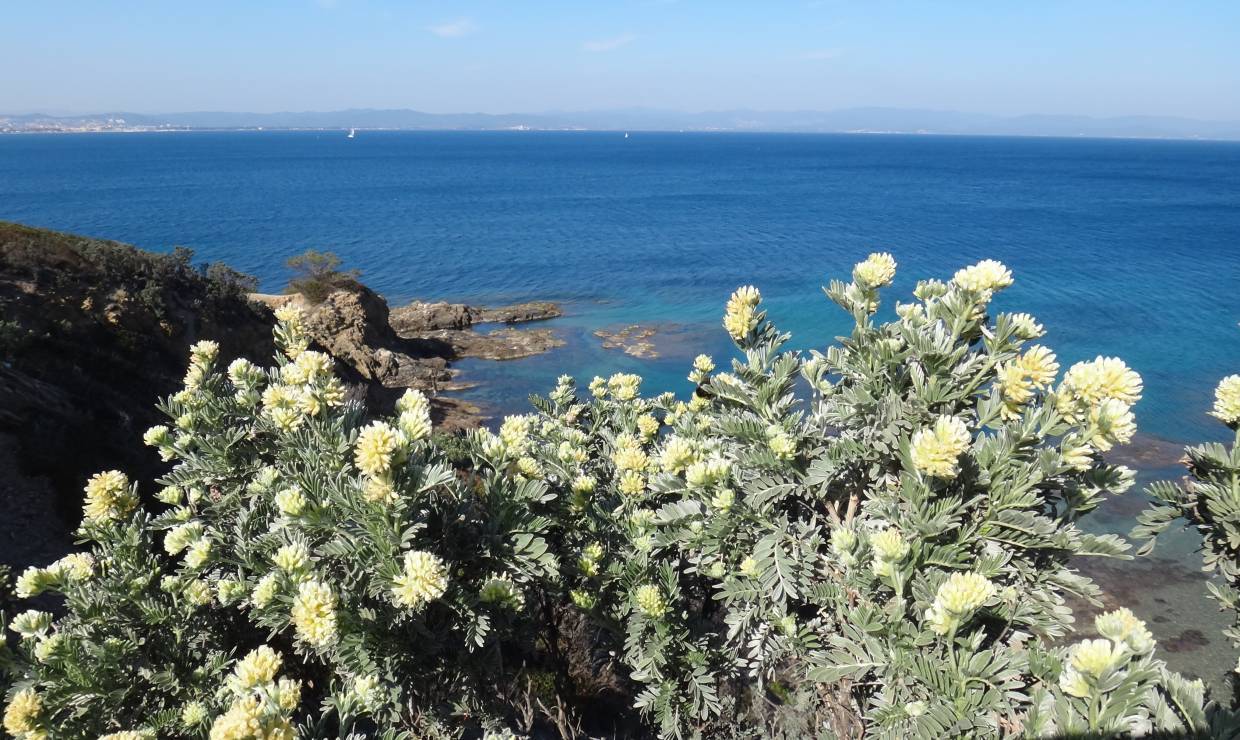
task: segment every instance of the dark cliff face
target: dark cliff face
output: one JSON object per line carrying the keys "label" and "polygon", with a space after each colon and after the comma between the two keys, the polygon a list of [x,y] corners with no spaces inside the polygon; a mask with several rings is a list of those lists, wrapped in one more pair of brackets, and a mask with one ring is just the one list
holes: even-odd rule
{"label": "dark cliff face", "polygon": [[10,515],[0,526],[0,561],[20,565],[42,560],[41,554],[62,552],[78,519],[82,486],[89,475],[104,469],[122,469],[138,480],[149,480],[163,472],[157,456],[141,444],[142,431],[161,420],[155,402],[181,385],[189,345],[202,338],[219,341],[223,358],[245,356],[261,361],[272,353],[271,312],[246,300],[253,281],[225,267],[195,268],[186,249],[169,255],[148,253],[123,245],[0,222],[0,503]]}

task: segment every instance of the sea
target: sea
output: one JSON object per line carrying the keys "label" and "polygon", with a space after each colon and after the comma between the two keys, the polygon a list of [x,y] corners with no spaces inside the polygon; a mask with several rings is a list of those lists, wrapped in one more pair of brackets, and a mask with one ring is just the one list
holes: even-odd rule
{"label": "sea", "polygon": [[[720,324],[724,301],[738,285],[757,285],[771,320],[794,336],[790,346],[803,351],[825,347],[850,330],[850,321],[820,290],[872,251],[889,251],[900,264],[895,284],[885,292],[885,313],[923,278],[948,278],[960,267],[991,257],[1011,268],[1016,283],[996,298],[996,309],[1033,313],[1064,366],[1100,355],[1121,357],[1144,377],[1145,396],[1135,409],[1141,436],[1126,459],[1146,481],[1179,477],[1182,445],[1231,438],[1208,414],[1215,384],[1240,366],[1240,142],[878,135],[639,132],[436,132],[250,131],[0,135],[0,219],[127,242],[153,251],[188,245],[201,261],[222,261],[259,278],[265,291],[280,291],[289,277],[284,260],[308,249],[331,250],[394,306],[413,299],[498,304],[527,300],[559,301],[567,313],[545,324],[567,343],[535,358],[506,362],[462,360],[462,378],[478,384],[460,394],[494,416],[527,410],[529,394],[547,391],[562,373],[582,380],[619,371],[641,373],[648,392],[691,390],[686,374],[696,353],[710,353],[723,365],[734,353]],[[1082,566],[1105,586],[1109,604],[1127,604],[1148,620],[1171,666],[1219,685],[1238,657],[1220,631],[1228,622],[1206,598],[1195,533],[1176,530],[1149,557]],[[1103,506],[1088,527],[1126,534],[1146,501],[1139,487]],[[606,346],[598,335],[633,325],[656,332],[648,339],[657,357],[635,357]]]}

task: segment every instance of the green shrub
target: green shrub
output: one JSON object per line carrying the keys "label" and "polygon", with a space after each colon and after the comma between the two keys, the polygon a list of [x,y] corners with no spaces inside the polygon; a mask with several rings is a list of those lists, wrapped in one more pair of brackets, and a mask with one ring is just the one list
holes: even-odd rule
{"label": "green shrub", "polygon": [[[616,657],[627,669],[633,708],[663,737],[873,736],[888,737],[1240,734],[1234,715],[1206,701],[1203,685],[1168,672],[1146,627],[1124,608],[1097,617],[1098,639],[1062,644],[1073,625],[1067,595],[1097,600],[1098,588],[1071,567],[1077,557],[1129,557],[1121,537],[1086,533],[1077,525],[1102,499],[1131,487],[1132,472],[1104,461],[1102,453],[1131,439],[1142,380],[1116,358],[1079,363],[1062,374],[1032,316],[991,312],[992,300],[1013,278],[991,260],[960,271],[948,282],[924,281],[890,323],[875,321],[881,291],[895,276],[891,256],[874,254],[826,292],[855,319],[850,337],[807,358],[784,349],[788,338],[767,321],[757,289],[741,288],[729,300],[724,323],[741,353],[725,372],[699,356],[689,377],[700,389],[689,399],[643,398],[638,375],[593,379],[586,397],[564,376],[535,412],[448,443],[432,436],[427,399],[414,391],[403,397],[393,418],[368,422],[345,399],[328,357],[310,350],[295,307],[278,311],[276,364],[267,370],[238,359],[221,373],[212,342],[195,344],[184,389],[162,403],[172,425],[150,429],[145,440],[176,466],[160,483],[161,514],[141,512],[133,486],[115,470],[88,483],[82,536],[92,550],[20,575],[17,595],[65,594],[65,617],[25,611],[10,623],[20,640],[10,661],[5,729],[24,738],[128,732],[163,737],[423,736],[535,730],[534,704],[563,735],[580,725],[562,701],[577,692],[554,633],[559,614],[576,611],[594,625],[576,632],[581,654]],[[1218,497],[1234,493],[1234,450],[1230,479],[1211,479]],[[1219,565],[1235,573],[1235,551],[1224,551]]]}
{"label": "green shrub", "polygon": [[290,281],[286,293],[300,293],[311,305],[320,303],[333,292],[339,290],[353,290],[359,287],[357,280],[360,274],[358,270],[340,271],[341,261],[335,253],[308,250],[302,254],[289,258],[286,262],[287,267],[292,271],[294,276]]}

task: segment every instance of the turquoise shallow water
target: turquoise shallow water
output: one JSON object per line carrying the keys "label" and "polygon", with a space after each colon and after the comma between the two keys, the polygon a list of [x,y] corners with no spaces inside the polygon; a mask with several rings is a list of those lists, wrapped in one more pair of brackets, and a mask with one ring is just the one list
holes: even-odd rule
{"label": "turquoise shallow water", "polygon": [[[891,297],[905,297],[919,277],[946,277],[963,265],[989,256],[1009,264],[1018,281],[997,300],[1000,309],[1031,311],[1048,327],[1048,342],[1066,364],[1102,354],[1123,356],[1145,379],[1146,395],[1135,411],[1146,438],[1138,464],[1145,478],[1174,476],[1176,444],[1226,436],[1206,415],[1216,381],[1240,368],[1240,143],[946,137],[656,133],[402,132],[363,132],[350,141],[340,132],[269,132],[0,137],[0,218],[130,242],[152,250],[191,245],[202,259],[221,260],[260,277],[269,291],[284,285],[283,259],[311,247],[336,251],[394,304],[414,297],[485,302],[546,298],[564,302],[570,314],[550,323],[569,344],[540,357],[513,363],[461,362],[465,376],[483,383],[467,395],[497,413],[526,408],[524,398],[566,371],[582,378],[626,369],[643,373],[649,390],[689,390],[684,371],[697,351],[728,355],[719,317],[726,297],[739,283],[757,284],[770,314],[802,348],[822,346],[849,329],[847,318],[827,301],[818,288],[874,249],[892,251],[901,266]],[[1216,631],[1222,621],[1202,600],[1189,534],[1161,545],[1154,559],[1098,571],[1112,591],[1150,618],[1178,667],[1216,677],[1236,660]],[[601,347],[593,330],[633,323],[656,325],[657,361],[640,361]],[[1095,526],[1123,533],[1143,502],[1135,493],[1101,511]]]}

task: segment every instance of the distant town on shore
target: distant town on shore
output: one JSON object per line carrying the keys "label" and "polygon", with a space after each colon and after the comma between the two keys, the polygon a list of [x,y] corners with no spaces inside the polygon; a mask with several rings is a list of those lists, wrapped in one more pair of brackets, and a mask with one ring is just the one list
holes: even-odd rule
{"label": "distant town on shore", "polygon": [[388,130],[766,132],[809,133],[865,133],[1240,140],[1240,121],[1213,121],[1161,116],[1093,117],[1069,115],[1001,116],[961,112],[891,108],[854,108],[832,111],[765,111],[743,110],[691,113],[641,108],[555,113],[430,113],[407,109],[354,109],[335,111],[258,113],[236,112],[198,112],[155,114],[125,112],[67,115],[38,113],[0,114],[0,133],[154,132],[200,130],[331,130],[335,129]]}

